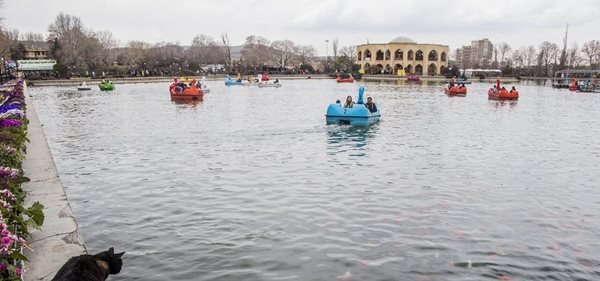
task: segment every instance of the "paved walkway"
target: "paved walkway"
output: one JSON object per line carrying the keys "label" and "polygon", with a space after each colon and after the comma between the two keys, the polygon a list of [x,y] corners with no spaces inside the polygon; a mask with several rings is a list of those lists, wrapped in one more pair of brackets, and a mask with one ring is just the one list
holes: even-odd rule
{"label": "paved walkway", "polygon": [[26,263],[25,281],[34,280],[51,280],[60,267],[71,257],[80,255],[87,252],[82,238],[79,233],[77,224],[73,215],[51,153],[39,120],[31,100],[25,88],[27,108],[27,115],[29,122],[27,135],[30,141],[27,148],[26,158],[23,164],[25,175],[32,181],[23,185],[28,194],[26,198],[26,206],[30,206],[32,202],[38,201],[44,205],[45,220],[41,231],[34,230],[28,242],[33,250],[26,249],[25,254],[30,261]]}

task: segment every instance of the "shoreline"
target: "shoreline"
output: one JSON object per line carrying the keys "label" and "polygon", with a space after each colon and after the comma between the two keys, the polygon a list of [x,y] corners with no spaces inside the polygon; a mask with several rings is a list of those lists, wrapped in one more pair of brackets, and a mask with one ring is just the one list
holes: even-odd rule
{"label": "shoreline", "polygon": [[[44,86],[76,86],[85,81],[89,86],[96,86],[101,83],[101,79],[81,78],[74,78],[72,79],[42,80],[29,80],[31,87]],[[162,76],[160,77],[152,76],[150,77],[138,77],[114,78],[109,80],[115,84],[157,83],[163,83],[172,82],[173,77]],[[313,79],[321,80],[326,79],[334,80],[335,78],[331,77],[327,74],[312,74],[314,75],[272,75],[272,77],[282,80],[308,80],[309,76]],[[393,75],[363,75],[361,80],[368,81],[406,81],[406,77],[401,77]],[[504,82],[511,83],[528,80],[551,80],[551,77],[522,77],[518,79],[514,77],[503,77],[500,79]],[[442,76],[422,76],[420,81],[433,81],[444,82],[450,80]],[[221,81],[225,79],[225,74],[206,76],[206,81]],[[470,81],[477,82],[495,82],[497,78],[477,79],[470,79]],[[199,79],[201,78],[197,76],[186,76]]]}
{"label": "shoreline", "polygon": [[[32,86],[77,86],[81,82],[85,82],[91,86],[95,86],[99,85],[102,79],[82,78],[74,78],[72,79],[40,80],[29,80],[32,84]],[[172,82],[174,77],[166,76],[151,76],[149,77],[137,77],[115,78],[107,78],[115,84],[125,84],[148,83],[155,83]],[[281,80],[308,80],[309,76],[313,79],[335,79],[323,74],[315,74],[313,75],[272,75],[273,78],[277,78]],[[206,76],[206,81],[222,81],[226,78],[224,74],[220,74],[218,75],[214,75]],[[186,77],[195,78],[199,80],[202,76],[181,76]]]}
{"label": "shoreline", "polygon": [[41,230],[33,230],[28,242],[30,249],[26,249],[25,253],[29,260],[25,263],[26,269],[24,276],[25,281],[51,280],[63,264],[72,257],[87,253],[84,243],[63,186],[58,173],[43,129],[28,92],[26,84],[24,90],[27,107],[27,114],[29,121],[27,135],[29,139],[26,156],[23,165],[24,174],[32,181],[23,184],[23,189],[27,192],[26,205],[30,205],[32,202],[39,201],[44,207],[45,220]]}

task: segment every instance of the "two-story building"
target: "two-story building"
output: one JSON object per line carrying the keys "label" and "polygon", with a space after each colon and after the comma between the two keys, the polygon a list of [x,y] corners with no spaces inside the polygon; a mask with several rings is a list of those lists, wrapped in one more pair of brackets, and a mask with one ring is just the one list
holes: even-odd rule
{"label": "two-story building", "polygon": [[365,73],[373,74],[380,73],[387,73],[394,74],[401,70],[408,74],[429,75],[438,75],[444,71],[448,66],[448,60],[449,46],[438,44],[420,44],[405,36],[400,36],[392,40],[388,43],[376,44],[363,44],[357,46],[357,63]]}

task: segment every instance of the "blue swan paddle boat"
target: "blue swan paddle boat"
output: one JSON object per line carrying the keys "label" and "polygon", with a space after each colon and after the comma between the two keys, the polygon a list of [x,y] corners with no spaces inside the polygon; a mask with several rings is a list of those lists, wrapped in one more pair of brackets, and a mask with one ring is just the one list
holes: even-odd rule
{"label": "blue swan paddle boat", "polygon": [[359,94],[358,101],[354,104],[352,108],[343,108],[342,103],[334,103],[329,105],[327,110],[326,119],[327,124],[361,126],[368,126],[378,121],[379,121],[381,115],[379,109],[375,112],[371,112],[366,107],[363,100],[364,90],[364,85],[361,85],[359,89]]}
{"label": "blue swan paddle boat", "polygon": [[231,75],[227,74],[225,80],[225,84],[226,86],[243,85],[241,81],[237,81],[231,80],[230,76]]}

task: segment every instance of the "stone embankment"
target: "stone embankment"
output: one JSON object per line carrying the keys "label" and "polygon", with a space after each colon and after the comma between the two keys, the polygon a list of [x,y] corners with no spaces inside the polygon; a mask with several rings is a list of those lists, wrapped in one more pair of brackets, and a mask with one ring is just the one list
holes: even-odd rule
{"label": "stone embankment", "polygon": [[39,119],[37,115],[33,104],[26,88],[25,89],[27,108],[27,114],[29,121],[27,135],[30,141],[27,147],[27,153],[23,166],[24,174],[32,180],[22,186],[28,192],[27,202],[39,201],[44,207],[45,220],[41,230],[33,230],[28,242],[31,249],[26,249],[25,254],[29,260],[26,264],[25,281],[51,280],[59,269],[70,257],[80,255],[87,252],[82,238],[79,232],[77,223],[72,213],[70,205],[56,168],[52,155]]}

